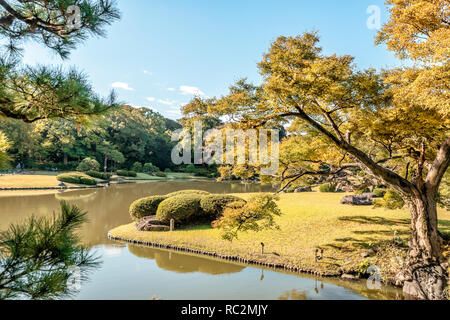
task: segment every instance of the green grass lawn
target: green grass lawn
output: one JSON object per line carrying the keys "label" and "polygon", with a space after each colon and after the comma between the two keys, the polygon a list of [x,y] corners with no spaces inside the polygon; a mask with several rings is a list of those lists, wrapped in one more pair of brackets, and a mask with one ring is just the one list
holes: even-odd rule
{"label": "green grass lawn", "polygon": [[[58,186],[59,182],[56,178],[56,176],[64,172],[44,171],[35,171],[28,174],[10,174],[0,175],[0,188],[53,188]],[[121,177],[127,180],[145,180],[157,180],[180,179],[197,179],[200,178],[188,173],[168,173],[166,177],[159,177],[153,176],[143,173],[138,173],[137,178],[129,178]],[[66,183],[66,185],[75,187],[76,186],[81,186],[83,185],[78,185]],[[95,179],[100,183],[101,179]]]}
{"label": "green grass lawn", "polygon": [[[401,264],[400,257],[406,253],[406,245],[395,246],[393,242],[406,244],[409,233],[409,214],[407,210],[387,210],[380,208],[342,205],[338,203],[344,194],[311,192],[313,193],[281,194],[278,204],[284,215],[275,218],[281,230],[266,230],[258,233],[252,232],[240,234],[239,239],[231,242],[221,239],[219,230],[213,229],[207,225],[170,232],[137,232],[133,223],[115,228],[109,232],[114,237],[183,247],[226,255],[238,256],[247,259],[292,266],[305,270],[316,271],[330,275],[336,275],[346,272],[357,272],[362,267],[377,263],[389,278]],[[450,212],[439,208],[440,231],[450,233]],[[317,248],[324,248],[324,259],[316,263],[314,251]],[[376,254],[368,258],[363,258],[361,254],[370,248],[376,249]],[[261,253],[261,242],[265,242],[265,254]],[[247,199],[251,194],[238,194]]]}
{"label": "green grass lawn", "polygon": [[[59,182],[56,178],[57,174],[52,172],[51,174],[50,172],[46,174],[39,173],[37,174],[13,174],[4,175],[0,176],[0,188],[51,188],[58,187]],[[70,184],[66,184],[69,186],[74,186],[76,185]]]}

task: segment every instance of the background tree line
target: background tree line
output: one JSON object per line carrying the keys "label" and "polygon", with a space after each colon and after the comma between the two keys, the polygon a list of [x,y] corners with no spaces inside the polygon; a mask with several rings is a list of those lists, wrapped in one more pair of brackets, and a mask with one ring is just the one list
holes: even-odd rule
{"label": "background tree line", "polygon": [[11,119],[0,122],[0,128],[10,145],[8,153],[14,164],[21,164],[30,169],[44,169],[55,168],[61,170],[74,170],[82,160],[88,157],[94,158],[101,164],[107,166],[107,170],[122,168],[130,169],[135,162],[146,163],[152,163],[161,169],[171,168],[170,156],[173,145],[171,141],[171,132],[181,127],[177,122],[165,118],[160,114],[146,108],[135,108],[125,105],[117,108],[93,120],[86,126],[81,126],[74,122],[64,119],[46,119],[30,123],[19,120]]}

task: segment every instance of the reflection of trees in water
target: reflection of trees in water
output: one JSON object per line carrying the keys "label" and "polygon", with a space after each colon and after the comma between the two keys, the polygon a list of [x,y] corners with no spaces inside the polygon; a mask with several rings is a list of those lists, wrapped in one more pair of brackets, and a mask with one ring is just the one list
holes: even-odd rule
{"label": "reflection of trees in water", "polygon": [[237,273],[246,268],[233,264],[201,257],[194,256],[187,254],[181,254],[174,252],[133,245],[129,245],[129,251],[138,257],[146,258],[155,260],[158,266],[163,269],[180,273],[200,272],[213,275],[235,273]]}
{"label": "reflection of trees in water", "polygon": [[[319,280],[316,278],[316,284],[315,288],[316,294],[323,290],[327,290],[326,285],[330,284],[345,288],[357,292],[368,299],[379,300],[403,300],[404,298],[401,288],[397,288],[392,286],[388,286],[382,285],[381,290],[372,290],[368,289],[367,285],[366,280],[353,281],[349,281],[343,280],[339,278],[328,278]],[[321,281],[320,286],[318,285],[318,281]]]}
{"label": "reflection of trees in water", "polygon": [[291,290],[287,291],[285,291],[279,298],[278,296],[278,300],[308,300],[306,291],[302,291],[294,289]]}

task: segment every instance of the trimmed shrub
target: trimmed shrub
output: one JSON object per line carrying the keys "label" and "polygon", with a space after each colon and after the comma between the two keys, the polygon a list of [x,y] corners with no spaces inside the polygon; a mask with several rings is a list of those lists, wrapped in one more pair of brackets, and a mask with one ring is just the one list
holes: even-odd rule
{"label": "trimmed shrub", "polygon": [[206,216],[210,217],[213,220],[217,219],[223,212],[226,207],[231,203],[239,201],[245,201],[238,197],[230,195],[220,194],[212,194],[203,196],[200,202],[201,209],[202,209]]}
{"label": "trimmed shrub", "polygon": [[95,179],[83,173],[75,172],[71,172],[73,173],[67,173],[59,175],[56,177],[58,181],[75,184],[91,185],[95,185],[97,184]]}
{"label": "trimmed shrub", "polygon": [[175,192],[166,195],[167,197],[171,197],[181,195],[189,194],[204,195],[210,195],[210,193],[206,191],[200,190],[183,190]]}
{"label": "trimmed shrub", "polygon": [[170,168],[167,168],[163,171],[166,173],[171,173],[172,172]]}
{"label": "trimmed shrub", "polygon": [[151,163],[145,163],[143,167],[143,171],[146,173],[156,172],[160,171],[159,168]]}
{"label": "trimmed shrub", "polygon": [[392,190],[388,189],[382,199],[375,199],[374,201],[375,207],[384,207],[391,210],[400,209],[406,204],[399,194]]}
{"label": "trimmed shrub", "polygon": [[128,171],[126,170],[117,170],[117,172],[116,172],[118,176],[120,176],[127,177],[128,175]]}
{"label": "trimmed shrub", "polygon": [[335,192],[336,190],[336,186],[331,183],[326,183],[322,184],[319,188],[320,192]]}
{"label": "trimmed shrub", "polygon": [[132,170],[130,171],[128,171],[128,176],[131,177],[137,177],[137,172]]}
{"label": "trimmed shrub", "polygon": [[166,173],[159,171],[160,172],[156,172],[155,175],[155,176],[160,177],[167,177]]}
{"label": "trimmed shrub", "polygon": [[117,170],[117,174],[118,176],[129,177],[137,177],[137,173],[134,171],[121,170]]}
{"label": "trimmed shrub", "polygon": [[374,197],[379,198],[383,198],[387,191],[387,189],[381,188],[375,188],[373,191]]}
{"label": "trimmed shrub", "polygon": [[90,171],[99,171],[100,167],[100,165],[98,161],[92,158],[85,158],[85,159],[81,161],[77,168],[77,171],[85,172]]}
{"label": "trimmed shrub", "polygon": [[131,170],[137,172],[141,172],[143,171],[143,167],[141,163],[139,162],[135,162],[132,166]]}
{"label": "trimmed shrub", "polygon": [[157,220],[168,224],[172,218],[177,225],[184,225],[188,224],[193,223],[201,219],[202,213],[200,205],[201,195],[195,194],[181,194],[179,195],[173,196],[166,199],[159,204],[156,215]]}
{"label": "trimmed shrub", "polygon": [[370,193],[370,191],[371,193],[370,188],[367,188],[363,189],[355,190],[354,193],[358,195],[366,193]]}
{"label": "trimmed shrub", "polygon": [[159,205],[162,201],[166,200],[168,198],[165,196],[152,196],[137,200],[130,205],[129,211],[130,215],[133,220],[139,220],[145,217],[149,216],[156,215],[157,210]]}
{"label": "trimmed shrub", "polygon": [[107,180],[111,178],[112,174],[108,173],[104,173],[97,171],[89,171],[85,173],[91,177],[104,180]]}

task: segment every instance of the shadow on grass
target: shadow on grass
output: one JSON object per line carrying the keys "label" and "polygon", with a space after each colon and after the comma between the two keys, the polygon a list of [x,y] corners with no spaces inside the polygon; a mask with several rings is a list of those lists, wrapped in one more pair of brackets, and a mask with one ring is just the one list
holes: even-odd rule
{"label": "shadow on grass", "polygon": [[213,229],[211,225],[205,224],[203,225],[187,226],[187,227],[176,229],[174,230],[185,231],[198,231],[209,230]]}
{"label": "shadow on grass", "polygon": [[[374,234],[392,235],[392,236],[394,235],[394,231],[390,230],[368,230],[364,231],[353,231],[354,234],[358,234],[362,235],[367,234],[371,234],[376,235]],[[398,235],[409,235],[410,233],[409,229],[404,229],[406,230],[396,230],[395,234]]]}
{"label": "shadow on grass", "polygon": [[382,217],[377,217],[357,216],[343,216],[338,218],[338,220],[345,221],[353,222],[363,224],[370,224],[387,225],[391,226],[398,225],[409,225],[411,220],[409,219],[389,219]]}

